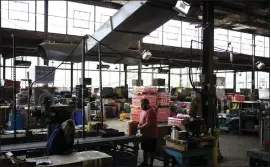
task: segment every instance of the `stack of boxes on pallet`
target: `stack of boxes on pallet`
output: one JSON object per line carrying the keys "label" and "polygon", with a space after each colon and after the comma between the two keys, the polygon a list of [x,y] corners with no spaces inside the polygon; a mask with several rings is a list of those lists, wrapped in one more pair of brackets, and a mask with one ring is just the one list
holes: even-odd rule
{"label": "stack of boxes on pallet", "polygon": [[168,118],[169,116],[170,118],[170,111],[171,113],[169,106],[169,94],[166,92],[162,92],[158,94],[158,102],[157,107],[158,105],[157,116],[157,121],[160,122],[167,122]]}
{"label": "stack of boxes on pallet", "polygon": [[157,103],[157,88],[153,87],[136,87],[134,90],[134,97],[132,101],[132,104],[130,118],[133,121],[139,121],[140,114],[141,110],[141,100],[145,98],[149,100],[150,105],[153,107],[155,107]]}
{"label": "stack of boxes on pallet", "polygon": [[170,110],[168,107],[168,93],[163,92],[163,93],[158,94],[157,92],[157,88],[153,87],[136,87],[134,90],[134,97],[132,101],[132,105],[130,119],[133,121],[139,121],[140,114],[141,110],[141,99],[143,99],[145,98],[149,100],[150,106],[157,108],[158,106],[157,113],[157,121],[159,122],[163,122],[167,121],[167,120],[170,115]]}

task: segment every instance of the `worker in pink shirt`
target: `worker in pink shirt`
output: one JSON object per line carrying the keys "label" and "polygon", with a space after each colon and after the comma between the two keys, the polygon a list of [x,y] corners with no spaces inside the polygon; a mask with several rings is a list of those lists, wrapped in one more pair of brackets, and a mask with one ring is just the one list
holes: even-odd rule
{"label": "worker in pink shirt", "polygon": [[143,166],[153,166],[153,162],[155,157],[155,152],[158,134],[157,119],[156,113],[153,108],[149,105],[149,100],[147,99],[142,99],[141,102],[141,108],[142,110],[140,114],[140,118],[138,128],[139,129],[141,134],[142,134],[143,139],[141,143],[141,148],[143,151],[143,163],[140,165]]}

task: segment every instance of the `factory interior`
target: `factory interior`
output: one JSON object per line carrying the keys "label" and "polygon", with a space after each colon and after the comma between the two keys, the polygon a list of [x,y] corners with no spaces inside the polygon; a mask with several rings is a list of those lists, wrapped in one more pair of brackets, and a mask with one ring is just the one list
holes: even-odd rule
{"label": "factory interior", "polygon": [[68,0],[64,1],[42,0],[20,1],[9,0],[0,2],[1,15],[0,28],[0,166],[51,166],[55,167],[140,166],[270,166],[270,0],[248,1],[160,0],[92,0],[86,1]]}

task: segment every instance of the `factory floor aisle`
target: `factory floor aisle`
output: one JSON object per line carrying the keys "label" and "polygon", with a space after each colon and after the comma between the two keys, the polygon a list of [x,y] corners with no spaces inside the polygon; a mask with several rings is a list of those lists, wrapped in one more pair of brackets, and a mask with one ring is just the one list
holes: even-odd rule
{"label": "factory floor aisle", "polygon": [[[260,148],[260,143],[259,139],[260,138],[255,135],[249,134],[251,135],[241,135],[235,134],[237,135],[231,134],[221,134],[220,137],[220,146],[221,152],[224,158],[224,160],[220,163],[220,167],[227,166],[247,166],[249,165],[249,161],[246,155],[247,150],[254,148]],[[106,121],[106,125],[107,123],[110,127],[126,132],[127,130],[127,121],[120,121],[116,119],[111,119]],[[139,153],[138,162],[141,163],[143,159],[143,155],[141,150]],[[154,166],[163,166],[163,162],[156,160],[155,161]]]}

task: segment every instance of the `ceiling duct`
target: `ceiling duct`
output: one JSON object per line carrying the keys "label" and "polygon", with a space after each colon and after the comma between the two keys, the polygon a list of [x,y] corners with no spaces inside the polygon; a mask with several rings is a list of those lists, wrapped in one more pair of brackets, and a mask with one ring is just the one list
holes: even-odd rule
{"label": "ceiling duct", "polygon": [[[76,46],[77,44],[52,43],[46,42],[44,42],[39,45],[37,49],[39,54],[43,59],[48,60],[63,61],[67,61],[77,63],[82,61],[82,48],[80,44],[74,51],[73,55],[69,58],[69,56],[72,51]],[[141,54],[139,51],[133,50],[125,50],[122,54],[127,56],[121,57],[123,56],[119,53],[106,52],[104,47],[101,49],[105,51],[100,54],[103,54],[101,58],[103,62],[110,63],[114,63],[132,65],[137,65],[141,60]],[[98,55],[97,51],[96,51],[86,54],[86,61],[98,61]]]}
{"label": "ceiling duct", "polygon": [[149,34],[174,17],[177,16],[177,12],[172,8],[176,6],[177,0],[165,1],[148,0],[146,1],[129,1],[124,5],[106,22],[92,35],[95,39],[90,37],[87,41],[87,48],[88,52],[96,51],[97,41],[99,41],[109,47],[119,52],[123,52],[124,51]]}

